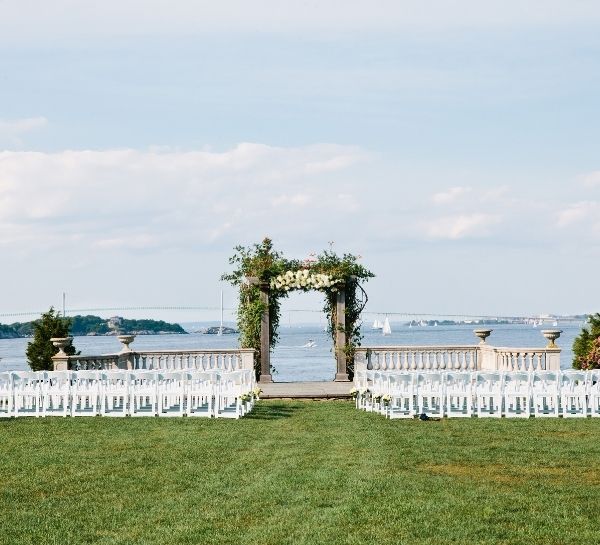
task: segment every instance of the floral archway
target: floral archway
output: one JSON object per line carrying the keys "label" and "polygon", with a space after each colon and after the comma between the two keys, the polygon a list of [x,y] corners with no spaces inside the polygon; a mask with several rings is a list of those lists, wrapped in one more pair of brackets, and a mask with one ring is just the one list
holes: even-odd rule
{"label": "floral archway", "polygon": [[375,275],[358,262],[359,256],[348,254],[340,256],[331,251],[325,251],[306,260],[286,260],[279,251],[274,250],[272,241],[266,237],[261,243],[248,247],[238,246],[229,261],[234,267],[233,272],[223,275],[222,279],[239,288],[239,302],[237,318],[240,335],[240,343],[243,348],[252,348],[256,350],[255,371],[262,382],[272,382],[270,359],[270,352],[278,342],[278,334],[281,300],[294,291],[318,291],[324,294],[324,311],[328,319],[328,330],[332,338],[337,362],[336,380],[352,380],[355,348],[361,344],[360,316],[368,298],[361,284]]}

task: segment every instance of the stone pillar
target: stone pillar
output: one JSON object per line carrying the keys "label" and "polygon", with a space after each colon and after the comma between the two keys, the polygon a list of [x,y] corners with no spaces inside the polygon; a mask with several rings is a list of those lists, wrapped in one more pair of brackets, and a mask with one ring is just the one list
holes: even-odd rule
{"label": "stone pillar", "polygon": [[490,346],[483,342],[477,346],[477,370],[492,371],[498,371],[497,356],[495,348]]}
{"label": "stone pillar", "polygon": [[135,340],[135,335],[118,335],[117,338],[122,345],[122,348],[119,354],[117,366],[118,369],[134,370],[134,354],[132,350],[129,345]]}
{"label": "stone pillar", "polygon": [[346,357],[345,348],[346,344],[345,321],[345,291],[343,289],[337,293],[336,310],[335,338],[336,340],[336,352],[337,370],[334,381],[339,382],[347,382],[349,379],[346,367]]}
{"label": "stone pillar", "polygon": [[72,341],[72,337],[67,337],[63,338],[51,338],[50,340],[52,343],[59,351],[56,355],[52,357],[54,371],[64,371],[68,370],[69,357],[66,353],[64,349],[69,346]]}
{"label": "stone pillar", "polygon": [[250,370],[254,371],[254,367],[255,349],[240,349],[240,369],[245,370]]}
{"label": "stone pillar", "polygon": [[261,342],[260,365],[260,373],[259,382],[264,383],[273,383],[270,366],[270,327],[269,304],[269,284],[261,284],[260,287],[261,292],[260,297],[261,302],[265,305],[261,321]]}

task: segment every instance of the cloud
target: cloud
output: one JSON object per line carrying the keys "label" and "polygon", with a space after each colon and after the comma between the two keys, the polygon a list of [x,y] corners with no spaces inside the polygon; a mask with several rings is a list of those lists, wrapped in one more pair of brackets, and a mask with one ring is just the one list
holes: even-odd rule
{"label": "cloud", "polygon": [[562,228],[591,219],[597,219],[600,214],[600,203],[593,201],[581,201],[570,205],[565,209],[558,212],[557,217],[557,225]]}
{"label": "cloud", "polygon": [[[322,216],[333,222],[343,219],[348,210],[357,210],[361,188],[349,177],[339,181],[339,173],[348,171],[349,166],[368,160],[370,156],[357,147],[328,144],[285,148],[249,143],[243,143],[223,152],[205,151],[149,150],[63,151],[55,153],[0,151],[0,228],[3,232],[2,245],[65,247],[72,244],[75,235],[80,248],[92,248],[96,251],[157,251],[219,243],[229,246],[271,232],[318,238]],[[312,168],[320,164],[328,166],[324,169]]]}
{"label": "cloud", "polygon": [[429,238],[438,239],[456,240],[469,237],[477,238],[488,235],[490,231],[490,227],[499,222],[501,218],[497,215],[482,213],[472,213],[446,216],[429,221],[423,225]]}
{"label": "cloud", "polygon": [[21,137],[26,134],[43,128],[48,124],[48,120],[44,117],[34,117],[30,118],[26,118],[9,120],[0,119],[0,145],[14,145],[19,146],[23,143]]}
{"label": "cloud", "polygon": [[472,188],[468,187],[456,186],[442,192],[436,193],[432,196],[432,199],[435,204],[445,204],[450,203],[455,201],[467,193],[471,192]]}
{"label": "cloud", "polygon": [[2,41],[58,39],[148,35],[177,35],[202,32],[290,32],[381,31],[401,29],[412,31],[438,31],[442,29],[471,28],[475,26],[502,27],[521,25],[548,26],[560,26],[578,24],[592,24],[600,20],[600,7],[593,1],[565,2],[561,0],[529,0],[525,4],[518,0],[489,1],[463,0],[459,3],[434,0],[340,0],[293,2],[282,2],[278,0],[221,0],[217,2],[209,0],[179,0],[174,3],[168,0],[106,0],[100,3],[82,2],[78,0],[53,0],[52,4],[39,0],[21,0],[2,3],[2,17],[0,21],[0,34]]}
{"label": "cloud", "polygon": [[584,185],[588,187],[599,187],[600,185],[600,169],[599,171],[595,171],[587,174],[582,177]]}

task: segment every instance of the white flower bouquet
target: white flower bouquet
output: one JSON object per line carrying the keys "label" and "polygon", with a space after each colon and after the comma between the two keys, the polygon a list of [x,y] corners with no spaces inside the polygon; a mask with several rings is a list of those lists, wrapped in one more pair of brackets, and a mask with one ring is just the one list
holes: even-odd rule
{"label": "white flower bouquet", "polygon": [[308,269],[301,269],[296,271],[287,270],[284,274],[279,275],[271,280],[270,285],[271,289],[289,291],[294,289],[305,290],[315,289],[316,290],[322,290],[329,289],[336,290],[336,285],[340,283],[340,280],[334,278],[330,275],[319,273],[313,273]]}

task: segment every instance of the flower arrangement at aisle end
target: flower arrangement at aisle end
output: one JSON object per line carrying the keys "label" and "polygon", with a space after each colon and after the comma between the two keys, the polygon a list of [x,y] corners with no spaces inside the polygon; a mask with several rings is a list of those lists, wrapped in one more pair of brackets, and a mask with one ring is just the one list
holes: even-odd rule
{"label": "flower arrangement at aisle end", "polygon": [[350,396],[354,399],[361,398],[365,398],[369,392],[369,390],[367,389],[362,389],[354,387],[349,392]]}
{"label": "flower arrangement at aisle end", "polygon": [[342,281],[334,278],[331,275],[311,272],[309,269],[301,269],[296,271],[289,270],[282,274],[277,276],[271,280],[270,285],[271,289],[283,291],[298,290],[324,290],[331,289],[331,291],[337,291],[337,287]]}
{"label": "flower arrangement at aisle end", "polygon": [[261,393],[262,395],[262,389],[261,389],[257,386],[255,386],[252,390],[241,395],[240,396],[240,400],[244,402],[248,402],[254,400],[259,400],[260,398],[259,397]]}

